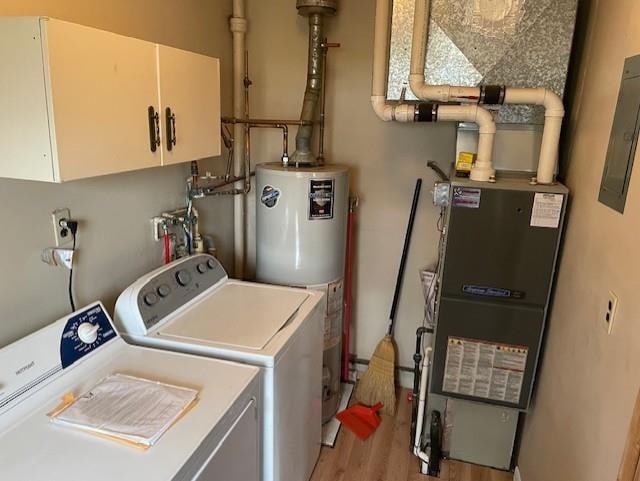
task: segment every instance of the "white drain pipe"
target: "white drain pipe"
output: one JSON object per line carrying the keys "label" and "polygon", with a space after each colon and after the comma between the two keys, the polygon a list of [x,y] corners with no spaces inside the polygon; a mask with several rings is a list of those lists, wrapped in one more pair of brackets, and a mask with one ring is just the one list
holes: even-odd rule
{"label": "white drain pipe", "polygon": [[[441,102],[456,102],[482,104],[525,104],[540,105],[545,107],[545,122],[537,173],[537,182],[543,184],[552,184],[556,167],[562,120],[564,116],[564,108],[562,100],[559,96],[550,90],[542,88],[517,88],[501,86],[492,86],[470,87],[443,85],[426,85],[424,70],[426,61],[425,51],[427,42],[429,14],[429,0],[415,0],[415,7],[411,59],[411,70],[409,81],[412,92],[420,99]],[[390,15],[385,21],[390,21]]]}
{"label": "white drain pipe", "polygon": [[[246,38],[247,26],[245,0],[233,0],[233,11],[229,26],[233,36],[233,112],[234,118],[239,119],[244,117],[244,89]],[[244,278],[245,262],[245,240],[246,204],[244,195],[234,195],[234,276],[240,279]],[[238,177],[243,174],[245,137],[245,128],[243,124],[237,122],[234,126],[234,148],[233,152],[234,174]],[[235,187],[239,189],[244,189],[243,182],[238,182]]]}
{"label": "white drain pipe", "polygon": [[419,393],[415,435],[412,453],[425,463],[429,463],[429,455],[422,450],[422,438],[423,428],[426,411],[428,382],[429,382],[428,376],[430,367],[430,361],[432,353],[432,347],[427,347],[423,355],[423,360],[421,370],[420,386]]}
{"label": "white drain pipe", "polygon": [[373,61],[373,73],[371,102],[373,109],[380,119],[384,121],[415,122],[432,122],[445,121],[474,122],[478,124],[480,133],[476,166],[472,172],[473,179],[487,181],[494,177],[495,171],[492,167],[492,156],[494,136],[496,131],[495,123],[489,111],[477,105],[440,105],[432,103],[421,103],[413,104],[386,101],[386,81],[389,47],[389,33],[391,13],[391,0],[377,0],[376,6]]}

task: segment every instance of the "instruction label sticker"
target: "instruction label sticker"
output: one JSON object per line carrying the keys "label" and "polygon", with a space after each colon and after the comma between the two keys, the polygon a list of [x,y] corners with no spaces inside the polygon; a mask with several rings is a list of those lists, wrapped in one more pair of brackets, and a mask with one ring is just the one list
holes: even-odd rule
{"label": "instruction label sticker", "polygon": [[558,228],[559,226],[564,197],[562,194],[540,193],[535,193],[530,224],[533,227]]}
{"label": "instruction label sticker", "polygon": [[481,189],[477,188],[457,187],[453,187],[453,194],[452,203],[454,207],[473,208],[480,208],[481,193]]}
{"label": "instruction label sticker", "polygon": [[325,293],[325,304],[323,305],[324,329],[324,349],[327,350],[339,344],[342,338],[344,291],[344,283],[342,278],[328,284],[312,285],[307,288]]}
{"label": "instruction label sticker", "polygon": [[281,192],[280,190],[270,185],[266,185],[263,189],[261,196],[261,200],[262,204],[269,208],[273,208],[277,203],[280,196]]}
{"label": "instruction label sticker", "polygon": [[333,219],[334,184],[334,179],[325,179],[321,180],[317,179],[311,179],[309,189],[309,220],[322,219]]}
{"label": "instruction label sticker", "polygon": [[481,398],[518,404],[520,400],[528,352],[528,347],[494,343],[455,337],[449,337],[448,341],[443,386],[443,391]]}

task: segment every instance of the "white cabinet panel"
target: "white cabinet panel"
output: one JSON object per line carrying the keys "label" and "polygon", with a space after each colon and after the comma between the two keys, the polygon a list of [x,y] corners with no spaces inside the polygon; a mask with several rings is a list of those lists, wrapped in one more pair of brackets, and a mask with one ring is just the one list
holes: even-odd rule
{"label": "white cabinet panel", "polygon": [[36,17],[3,19],[0,30],[0,56],[2,63],[0,70],[0,104],[2,111],[0,115],[0,175],[4,177],[34,180],[53,180],[53,162],[49,131],[46,90],[43,75],[43,57],[41,43],[40,24]]}
{"label": "white cabinet panel", "polygon": [[41,21],[48,54],[48,66],[54,136],[58,162],[58,180],[63,181],[161,165],[160,149],[151,152],[149,137],[148,106],[158,107],[155,44],[79,25],[51,19]]}
{"label": "white cabinet panel", "polygon": [[[165,46],[158,45],[158,69],[163,145],[163,165],[171,164],[220,155],[220,84],[219,61],[213,58]],[[174,122],[167,118],[167,108],[175,118]]]}

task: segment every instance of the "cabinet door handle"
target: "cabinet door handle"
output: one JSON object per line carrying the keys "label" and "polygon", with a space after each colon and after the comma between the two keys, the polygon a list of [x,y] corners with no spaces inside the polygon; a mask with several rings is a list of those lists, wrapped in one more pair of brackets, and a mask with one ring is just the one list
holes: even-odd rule
{"label": "cabinet door handle", "polygon": [[166,128],[167,150],[170,151],[176,144],[176,118],[174,113],[172,113],[171,108],[167,107],[165,111],[166,119]]}
{"label": "cabinet door handle", "polygon": [[159,114],[155,110],[153,106],[149,106],[148,109],[149,134],[150,142],[150,148],[151,152],[156,152],[157,148],[160,144],[160,135],[159,118]]}

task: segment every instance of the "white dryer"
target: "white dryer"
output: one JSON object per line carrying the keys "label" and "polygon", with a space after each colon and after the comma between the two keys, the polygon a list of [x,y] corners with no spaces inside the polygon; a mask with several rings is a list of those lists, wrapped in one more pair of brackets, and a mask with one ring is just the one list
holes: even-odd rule
{"label": "white dryer", "polygon": [[242,362],[261,367],[263,382],[263,481],[308,481],[319,455],[321,441],[323,321],[322,294],[314,291],[230,280],[218,261],[210,255],[194,255],[165,266],[139,279],[122,293],[116,304],[115,321],[125,339],[133,343],[205,356]]}
{"label": "white dryer", "polygon": [[[0,350],[0,479],[8,481],[141,481],[258,481],[260,476],[260,379],[258,369],[240,364],[128,345],[119,337],[101,303],[95,303],[34,333]],[[121,373],[198,390],[198,402],[146,451],[51,422],[47,414],[55,409],[66,394],[82,395],[109,375]]]}

